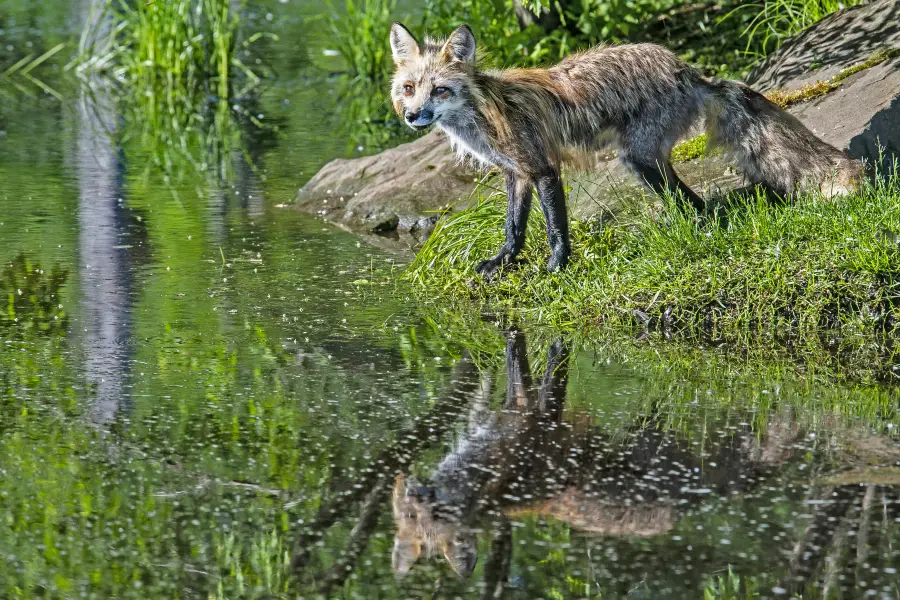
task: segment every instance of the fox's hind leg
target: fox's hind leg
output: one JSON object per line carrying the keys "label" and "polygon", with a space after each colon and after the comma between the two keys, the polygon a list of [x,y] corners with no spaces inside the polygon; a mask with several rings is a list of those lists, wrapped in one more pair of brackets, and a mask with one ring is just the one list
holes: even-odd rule
{"label": "fox's hind leg", "polygon": [[547,269],[552,272],[565,268],[568,263],[571,251],[566,210],[565,194],[559,172],[551,171],[536,178],[535,183],[540,203],[546,222],[548,240],[551,250],[551,256]]}
{"label": "fox's hind leg", "polygon": [[623,162],[632,169],[641,180],[657,194],[663,195],[667,190],[681,202],[689,202],[698,213],[705,208],[704,201],[688,186],[681,181],[668,161],[660,159],[654,164],[631,155],[626,154],[623,158]]}
{"label": "fox's hind leg", "polygon": [[505,243],[494,257],[480,262],[476,267],[476,271],[486,279],[490,280],[501,266],[513,260],[524,246],[526,228],[532,202],[533,188],[531,182],[509,171],[506,176],[506,180],[508,203],[505,228],[506,239]]}

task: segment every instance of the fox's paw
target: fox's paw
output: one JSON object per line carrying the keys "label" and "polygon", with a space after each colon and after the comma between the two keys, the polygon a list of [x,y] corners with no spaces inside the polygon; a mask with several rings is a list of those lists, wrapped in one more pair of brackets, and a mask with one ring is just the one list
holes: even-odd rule
{"label": "fox's paw", "polygon": [[561,249],[559,250],[554,250],[548,263],[548,271],[555,272],[562,270],[568,265],[570,253],[567,249]]}
{"label": "fox's paw", "polygon": [[481,261],[476,267],[475,269],[478,274],[482,276],[485,281],[491,281],[495,276],[505,262],[505,256],[499,256]]}

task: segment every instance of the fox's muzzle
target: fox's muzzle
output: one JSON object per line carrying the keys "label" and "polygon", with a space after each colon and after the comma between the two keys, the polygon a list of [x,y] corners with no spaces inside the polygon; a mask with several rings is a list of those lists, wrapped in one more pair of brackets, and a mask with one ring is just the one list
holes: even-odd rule
{"label": "fox's muzzle", "polygon": [[423,129],[434,122],[434,114],[433,110],[424,108],[417,112],[409,111],[405,112],[405,120],[413,129]]}

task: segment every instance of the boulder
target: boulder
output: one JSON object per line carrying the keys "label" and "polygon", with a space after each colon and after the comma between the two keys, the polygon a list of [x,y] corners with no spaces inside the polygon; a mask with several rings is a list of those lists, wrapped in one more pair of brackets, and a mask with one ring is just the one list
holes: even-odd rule
{"label": "boulder", "polygon": [[413,141],[371,156],[351,159],[337,159],[328,163],[298,192],[296,207],[308,213],[316,214],[351,231],[384,234],[397,231],[412,232],[429,231],[440,214],[462,199],[468,197],[480,178],[478,173],[460,163],[451,151],[442,133],[435,131]]}
{"label": "boulder", "polygon": [[[414,141],[369,157],[331,161],[298,192],[296,207],[356,232],[412,234],[411,246],[428,234],[440,212],[463,209],[484,174],[459,163],[442,134],[434,131]],[[748,82],[759,91],[779,90],[790,91],[818,81],[828,81],[848,68],[865,63],[878,52],[900,49],[900,1],[878,0],[869,4],[836,12],[790,40],[752,72]],[[900,55],[843,78],[840,87],[823,96],[791,107],[790,111],[827,142],[849,151],[852,156],[875,162],[884,148],[882,167],[887,167],[900,152]],[[585,219],[621,213],[623,207],[636,201],[644,202],[648,195],[612,152],[598,157],[595,168],[589,174],[566,174],[566,183],[571,189],[568,200],[573,218]],[[722,157],[711,156],[674,165],[686,183],[706,196],[738,187],[743,181]]]}
{"label": "boulder", "polygon": [[[765,59],[749,76],[748,83],[760,90],[778,89],[794,90],[819,81],[828,81],[850,68],[864,63],[880,53],[893,50],[900,51],[900,3],[895,0],[878,0],[873,2],[834,13],[784,43],[778,51]],[[877,163],[881,157],[881,167],[889,171],[894,159],[900,155],[900,55],[865,69],[843,80],[841,87],[815,100],[792,107],[790,111],[821,137],[838,147],[847,149],[852,156]],[[880,157],[879,148],[885,151]]]}

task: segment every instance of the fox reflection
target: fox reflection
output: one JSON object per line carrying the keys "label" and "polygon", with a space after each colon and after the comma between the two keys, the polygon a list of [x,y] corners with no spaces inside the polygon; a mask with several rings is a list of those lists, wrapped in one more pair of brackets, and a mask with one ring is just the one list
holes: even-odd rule
{"label": "fox reflection", "polygon": [[[771,434],[765,447],[749,432],[714,442],[700,449],[658,429],[651,418],[628,431],[624,441],[614,442],[586,420],[563,419],[568,370],[569,348],[559,339],[548,350],[545,373],[538,386],[532,384],[524,334],[514,329],[506,331],[506,363],[507,389],[501,410],[490,410],[490,378],[485,378],[471,405],[467,426],[453,450],[439,462],[426,483],[399,474],[393,488],[393,511],[396,529],[391,567],[398,575],[408,572],[421,556],[442,555],[456,573],[464,578],[472,573],[478,560],[476,533],[486,521],[492,530],[508,526],[508,518],[533,515],[557,519],[583,532],[613,535],[650,536],[671,530],[683,509],[711,494],[718,496],[740,492],[764,474],[767,465],[786,458],[770,447],[779,443],[779,433]],[[511,542],[502,552],[511,552]]]}

